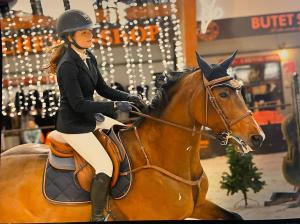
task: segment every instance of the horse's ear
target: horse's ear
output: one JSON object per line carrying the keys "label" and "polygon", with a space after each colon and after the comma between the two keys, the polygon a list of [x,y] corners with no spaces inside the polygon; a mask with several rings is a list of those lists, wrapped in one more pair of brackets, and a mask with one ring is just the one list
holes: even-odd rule
{"label": "horse's ear", "polygon": [[212,69],[210,65],[196,52],[197,62],[199,66],[199,67],[204,75],[205,75],[206,79],[210,74]]}
{"label": "horse's ear", "polygon": [[233,61],[235,57],[238,50],[235,50],[233,54],[228,58],[224,60],[224,61],[219,64],[224,70],[227,70]]}

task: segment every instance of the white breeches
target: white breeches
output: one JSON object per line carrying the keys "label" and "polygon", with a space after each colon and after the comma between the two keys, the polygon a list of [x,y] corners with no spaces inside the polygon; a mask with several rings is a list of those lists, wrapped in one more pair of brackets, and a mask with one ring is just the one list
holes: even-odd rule
{"label": "white breeches", "polygon": [[[92,132],[87,133],[77,134],[69,134],[61,133],[65,141],[74,148],[76,152],[86,160],[95,170],[96,175],[101,172],[106,174],[111,177],[113,170],[113,165],[111,160],[107,153],[101,144]],[[105,116],[105,122],[96,122],[96,129],[100,128],[101,129],[109,129],[115,124],[123,125],[123,124],[111,118]]]}

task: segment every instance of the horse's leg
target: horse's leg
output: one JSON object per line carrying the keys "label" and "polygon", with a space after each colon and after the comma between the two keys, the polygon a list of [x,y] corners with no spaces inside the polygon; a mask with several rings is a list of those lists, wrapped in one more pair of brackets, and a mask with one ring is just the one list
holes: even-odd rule
{"label": "horse's leg", "polygon": [[201,204],[196,206],[191,216],[191,218],[201,219],[208,220],[216,220],[220,219],[225,220],[242,220],[242,217],[236,213],[230,212],[211,202],[207,200],[205,200],[204,203]]}

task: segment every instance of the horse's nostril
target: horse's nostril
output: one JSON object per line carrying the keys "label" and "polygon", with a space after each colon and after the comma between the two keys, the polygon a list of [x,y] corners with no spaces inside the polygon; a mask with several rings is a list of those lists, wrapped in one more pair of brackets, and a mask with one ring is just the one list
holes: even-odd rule
{"label": "horse's nostril", "polygon": [[251,136],[251,140],[252,144],[256,147],[259,147],[262,143],[263,141],[263,137],[260,135],[253,135]]}

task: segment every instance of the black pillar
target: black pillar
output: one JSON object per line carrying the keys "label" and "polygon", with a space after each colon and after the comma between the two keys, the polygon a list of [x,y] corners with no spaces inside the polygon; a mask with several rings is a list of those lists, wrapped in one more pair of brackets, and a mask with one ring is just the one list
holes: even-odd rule
{"label": "black pillar", "polygon": [[35,15],[43,15],[42,5],[41,4],[41,0],[30,0],[32,10],[32,14]]}
{"label": "black pillar", "polygon": [[70,8],[70,4],[69,0],[63,0],[65,10],[69,10]]}

